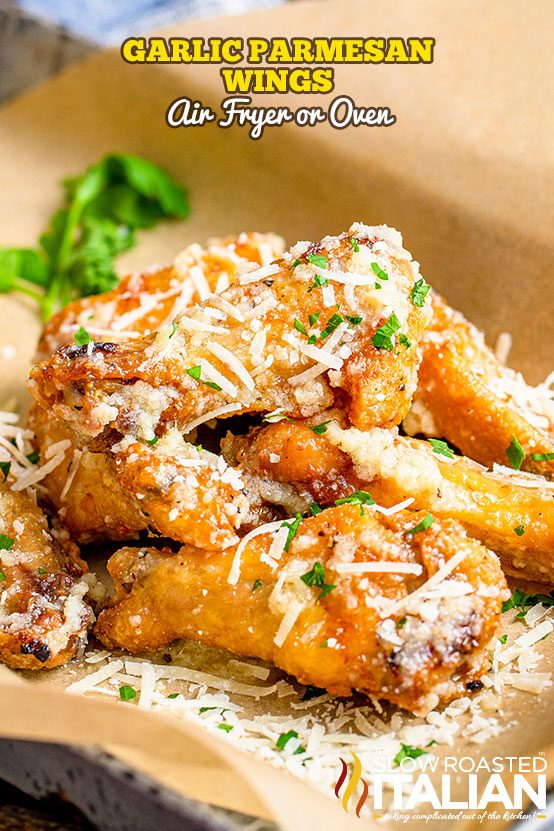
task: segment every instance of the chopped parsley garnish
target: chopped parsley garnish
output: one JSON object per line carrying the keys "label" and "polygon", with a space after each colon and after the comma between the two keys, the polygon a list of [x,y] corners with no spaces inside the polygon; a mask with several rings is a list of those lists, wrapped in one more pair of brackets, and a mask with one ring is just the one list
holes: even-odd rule
{"label": "chopped parsley garnish", "polygon": [[216,383],[212,381],[202,381],[203,384],[217,391],[221,391],[221,386]]}
{"label": "chopped parsley garnish", "polygon": [[325,694],[326,690],[322,688],[318,688],[312,685],[308,685],[305,690],[303,695],[300,701],[308,701],[321,696]]}
{"label": "chopped parsley garnish", "polygon": [[175,693],[171,693],[167,695],[167,698],[171,700],[176,699],[178,696],[179,698],[180,693],[176,692]]}
{"label": "chopped parsley garnish", "polygon": [[328,643],[329,639],[327,639],[320,644],[320,648],[329,648],[329,644]]}
{"label": "chopped parsley garnish", "polygon": [[426,298],[432,286],[429,286],[422,277],[415,282],[410,293],[410,298],[414,306],[423,307]]}
{"label": "chopped parsley garnish", "polygon": [[38,568],[37,571],[39,575],[44,575],[46,574],[46,570],[42,568]]}
{"label": "chopped parsley garnish", "polygon": [[344,322],[344,318],[340,315],[338,313],[334,313],[329,319],[326,324],[325,327],[320,336],[320,339],[323,340],[331,334],[340,324]]}
{"label": "chopped parsley garnish", "polygon": [[427,529],[432,525],[434,521],[434,517],[428,512],[423,519],[415,526],[407,531],[404,532],[405,535],[412,535],[418,533]]}
{"label": "chopped parsley garnish", "polygon": [[354,252],[358,253],[360,249],[358,241],[353,237],[349,239],[353,247],[354,251]]}
{"label": "chopped parsley garnish", "polygon": [[289,522],[283,522],[281,527],[285,527],[289,529],[286,542],[284,547],[286,552],[289,552],[291,543],[298,532],[298,530],[303,518],[301,514],[297,512],[294,519]]}
{"label": "chopped parsley garnish", "polygon": [[411,345],[411,343],[407,336],[403,333],[399,333],[399,343],[405,347],[405,349],[408,349]]}
{"label": "chopped parsley garnish", "polygon": [[530,458],[534,461],[550,461],[554,460],[554,453],[551,452],[547,453],[534,453],[530,454]]}
{"label": "chopped parsley garnish", "polygon": [[185,369],[186,373],[191,377],[196,380],[200,380],[201,376],[201,367],[202,366],[198,365]]}
{"label": "chopped parsley garnish", "polygon": [[10,472],[11,466],[11,462],[7,461],[8,462],[4,461],[5,462],[0,462],[0,472],[3,474],[4,478],[4,482],[6,481]]}
{"label": "chopped parsley garnish", "polygon": [[14,544],[14,539],[11,538],[0,533],[0,550],[10,550]]}
{"label": "chopped parsley garnish", "polygon": [[38,463],[40,459],[40,455],[39,451],[33,451],[33,452],[27,455],[27,458],[31,464],[36,464]]}
{"label": "chopped parsley garnish", "polygon": [[129,701],[136,698],[137,694],[134,688],[129,685],[122,685],[119,689],[119,693],[121,700],[125,701]]}
{"label": "chopped parsley garnish", "polygon": [[159,439],[159,436],[154,436],[153,438],[147,441],[147,444],[152,447],[153,446],[156,444]]}
{"label": "chopped parsley garnish", "polygon": [[382,289],[382,285],[376,282],[375,281],[374,287],[377,291],[378,290]]}
{"label": "chopped parsley garnish", "polygon": [[321,513],[322,511],[321,507],[320,507],[315,501],[310,504],[309,508],[310,512],[313,516],[315,516]]}
{"label": "chopped parsley garnish", "polygon": [[375,262],[371,263],[371,268],[375,275],[380,279],[386,282],[389,278],[388,274]]}
{"label": "chopped parsley garnish", "polygon": [[300,259],[295,259],[293,263],[292,264],[292,268],[294,268],[302,263]]}
{"label": "chopped parsley garnish", "polygon": [[308,254],[306,257],[307,261],[316,266],[323,269],[326,269],[328,265],[328,261],[325,256],[318,254]]}
{"label": "chopped parsley garnish", "polygon": [[371,340],[373,345],[378,349],[384,349],[392,353],[394,346],[392,337],[400,328],[400,323],[394,312],[393,312],[386,322],[380,327],[376,331]]}
{"label": "chopped parsley garnish", "polygon": [[324,422],[317,425],[311,426],[309,429],[317,435],[323,435],[327,430],[327,425],[332,422],[329,420]]}
{"label": "chopped parsley garnish", "polygon": [[255,593],[262,585],[262,581],[260,579],[256,579],[253,584],[252,587],[251,593]]}
{"label": "chopped parsley garnish", "polygon": [[328,285],[328,279],[322,275],[316,274],[314,278],[314,283],[308,288],[308,292],[311,292],[314,288],[326,286]]}
{"label": "chopped parsley garnish", "polygon": [[517,536],[523,536],[525,532],[525,526],[521,524],[515,527],[514,528],[514,532],[515,532]]}
{"label": "chopped parsley garnish", "polygon": [[6,580],[6,576],[3,571],[0,571],[0,582],[2,582]]}
{"label": "chopped parsley garnish", "polygon": [[363,321],[363,317],[359,315],[349,316],[347,314],[346,318],[349,323],[354,326],[358,325]]}
{"label": "chopped parsley garnish", "polygon": [[300,577],[301,580],[308,586],[321,589],[318,599],[319,600],[329,595],[336,587],[336,585],[326,583],[326,579],[325,570],[321,563],[316,562],[310,571]]}
{"label": "chopped parsley garnish", "polygon": [[501,636],[498,639],[500,643],[504,644],[506,643],[508,638],[508,634],[506,633]]}
{"label": "chopped parsley garnish", "polygon": [[517,620],[523,618],[527,611],[527,607],[531,607],[540,603],[549,608],[554,607],[554,591],[547,595],[543,594],[529,594],[519,589],[515,589],[512,595],[508,600],[503,602],[502,607],[502,613],[506,612],[512,609],[519,609],[520,611],[516,616]]}
{"label": "chopped parsley garnish", "polygon": [[363,491],[357,491],[349,496],[334,501],[335,506],[346,504],[360,505],[360,515],[364,516],[364,505],[374,505],[375,503],[369,492]]}
{"label": "chopped parsley garnish", "polygon": [[229,732],[233,730],[233,725],[232,725],[225,723],[220,723],[217,725],[219,730],[220,729],[226,732]]}
{"label": "chopped parsley garnish", "polygon": [[513,435],[511,443],[505,452],[512,468],[518,470],[520,469],[525,457],[525,451],[515,435]]}
{"label": "chopped parsley garnish", "polygon": [[294,318],[294,328],[302,334],[308,337],[308,333],[305,327],[298,318]]}
{"label": "chopped parsley garnish", "polygon": [[447,442],[439,439],[430,439],[428,440],[432,447],[434,453],[445,456],[450,459],[454,459],[454,452],[450,447]]}
{"label": "chopped parsley garnish", "polygon": [[[288,742],[292,739],[298,739],[298,734],[295,730],[291,730],[286,733],[282,733],[278,738],[276,743],[276,747],[281,750],[283,750]],[[295,749],[294,756],[305,752],[305,748],[300,744],[296,750]]]}
{"label": "chopped parsley garnish", "polygon": [[172,324],[172,328],[170,333],[168,337],[168,339],[171,339],[174,335],[178,328],[178,324],[175,320]]}
{"label": "chopped parsley garnish", "polygon": [[82,346],[87,344],[93,340],[85,328],[81,325],[74,335],[74,340],[77,345]]}
{"label": "chopped parsley garnish", "polygon": [[427,751],[424,750],[418,747],[401,743],[401,748],[394,758],[394,763],[396,766],[400,766],[402,761],[407,758],[415,759],[423,755],[427,755]]}
{"label": "chopped parsley garnish", "polygon": [[404,617],[397,622],[396,627],[398,629],[400,629],[404,627],[407,621],[407,619],[408,618]]}
{"label": "chopped parsley garnish", "polygon": [[314,334],[310,336],[307,341],[308,345],[312,345],[316,343],[317,342],[317,338],[315,334]]}
{"label": "chopped parsley garnish", "polygon": [[318,313],[310,314],[309,317],[309,322],[311,327],[315,325],[317,322],[320,316],[321,312],[316,312]]}

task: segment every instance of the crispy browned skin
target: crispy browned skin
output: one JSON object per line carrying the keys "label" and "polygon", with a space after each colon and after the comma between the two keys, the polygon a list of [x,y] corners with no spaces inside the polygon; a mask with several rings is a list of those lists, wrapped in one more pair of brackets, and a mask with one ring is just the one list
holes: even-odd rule
{"label": "crispy browned skin", "polygon": [[[306,684],[312,684],[344,697],[355,689],[419,713],[460,692],[481,670],[484,648],[496,631],[506,585],[496,556],[467,536],[457,522],[447,520],[415,535],[406,534],[424,515],[407,512],[386,519],[348,504],[303,521],[288,553],[283,551],[277,570],[259,559],[270,550],[271,533],[252,538],[242,552],[240,574],[234,586],[227,581],[235,549],[199,556],[197,549],[185,548],[173,555],[153,550],[123,549],[110,558],[109,569],[117,587],[113,607],[102,612],[95,631],[105,645],[139,652],[160,647],[184,636],[240,654],[271,661]],[[465,556],[448,579],[470,585],[469,593],[453,597],[407,599],[409,595],[454,555],[464,550]],[[337,572],[340,563],[386,562],[421,564],[422,576],[378,573],[348,575]],[[300,578],[317,564],[323,565],[325,582],[337,587],[320,600],[320,588],[307,586]],[[277,634],[284,615],[296,603],[299,614],[282,644]],[[254,581],[262,583],[253,593]],[[422,615],[429,610],[432,621]]]}
{"label": "crispy browned skin", "polygon": [[0,557],[0,660],[9,666],[21,669],[47,669],[59,666],[70,660],[86,640],[86,634],[93,618],[91,610],[83,598],[89,587],[85,581],[80,579],[87,570],[85,563],[80,559],[78,550],[61,528],[50,530],[45,516],[27,493],[11,491],[12,478],[8,477],[7,482],[0,484],[0,533],[14,543],[8,549],[4,539]]}
{"label": "crispy browned skin", "polygon": [[[63,345],[71,344],[78,326],[84,326],[94,341],[128,339],[129,333],[146,334],[156,330],[179,311],[200,301],[197,285],[189,274],[192,267],[200,270],[211,293],[230,282],[240,265],[250,262],[261,264],[280,255],[285,248],[282,239],[273,234],[243,233],[237,237],[211,241],[204,249],[197,244],[190,245],[179,254],[172,265],[126,276],[112,291],[79,299],[52,316],[44,328],[37,350],[37,360],[44,360]],[[149,301],[144,305],[145,297]]]}
{"label": "crispy browned skin", "polygon": [[[554,584],[552,553],[554,549],[554,490],[537,477],[529,481],[530,488],[505,475],[490,473],[462,456],[452,461],[434,452],[427,442],[400,436],[377,428],[365,433],[353,429],[344,431],[330,424],[325,435],[315,435],[306,424],[282,422],[253,431],[247,438],[228,439],[223,445],[224,453],[230,462],[233,457],[245,471],[283,483],[294,484],[306,500],[303,509],[307,509],[311,498],[323,506],[360,490],[367,490],[380,505],[390,507],[412,497],[414,501],[410,508],[429,511],[436,517],[457,519],[467,532],[498,553],[506,572],[526,579]],[[525,532],[520,536],[514,530],[522,526]]]}
{"label": "crispy browned skin", "polygon": [[[293,417],[309,416],[331,405],[336,398],[344,398],[351,423],[365,429],[377,424],[388,427],[398,423],[406,413],[416,382],[419,354],[417,346],[431,311],[414,306],[409,298],[417,270],[394,231],[355,225],[347,233],[325,239],[319,244],[302,244],[276,263],[275,273],[262,275],[254,282],[238,282],[218,296],[235,308],[234,316],[226,312],[215,332],[206,333],[206,307],[217,302],[212,298],[177,320],[178,325],[162,326],[158,333],[123,344],[99,343],[92,347],[63,347],[50,359],[32,369],[30,389],[37,401],[85,435],[96,436],[109,428],[147,440],[169,423],[185,430],[194,419],[229,403],[237,405],[232,413],[268,411],[278,407]],[[293,327],[295,318],[320,336],[340,307],[341,316],[347,314],[349,302],[341,282],[333,281],[335,305],[325,306],[321,287],[315,286],[316,267],[308,258],[317,255],[326,259],[330,270],[365,283],[355,288],[353,323],[345,319],[336,344],[331,333],[317,344],[333,344],[334,361],[341,370],[323,371],[314,380],[293,382],[293,377],[315,366],[316,358],[301,355],[308,339]],[[395,311],[410,345],[393,337],[390,351],[373,345],[372,336]],[[249,382],[216,353],[222,346],[255,377]],[[380,262],[391,272],[385,286],[376,291],[373,264]],[[225,389],[215,390],[202,382],[215,379],[205,362],[226,376]],[[251,352],[252,338],[263,328],[266,344]],[[200,381],[185,371],[201,364],[203,368]],[[310,327],[309,316],[320,314],[321,321]],[[249,331],[237,315],[256,324]],[[355,251],[350,238],[357,235],[359,252]]]}
{"label": "crispy browned skin", "polygon": [[405,427],[410,434],[422,432],[428,435],[445,438],[459,449],[465,455],[489,467],[495,462],[504,465],[509,465],[506,451],[515,435],[527,453],[522,468],[554,479],[554,461],[535,461],[530,454],[554,453],[554,424],[548,414],[534,412],[528,407],[523,409],[509,392],[516,382],[525,389],[523,379],[518,380],[515,372],[503,366],[484,342],[482,335],[460,313],[453,310],[437,295],[432,295],[433,320],[422,340],[423,357],[419,372],[418,385],[411,411],[405,422]]}

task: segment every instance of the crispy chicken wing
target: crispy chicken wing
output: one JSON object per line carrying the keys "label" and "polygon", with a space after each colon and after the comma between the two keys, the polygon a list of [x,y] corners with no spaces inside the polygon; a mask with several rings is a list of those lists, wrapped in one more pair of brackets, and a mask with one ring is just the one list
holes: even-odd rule
{"label": "crispy chicken wing", "polygon": [[83,326],[94,341],[114,341],[125,340],[155,331],[164,323],[170,321],[182,310],[208,298],[211,293],[222,291],[229,286],[238,268],[250,262],[265,266],[283,252],[284,244],[281,238],[273,234],[243,233],[237,237],[210,241],[205,249],[195,243],[184,249],[170,266],[155,268],[145,272],[128,275],[112,291],[80,299],[71,303],[52,317],[45,326],[38,347],[37,360],[44,360],[62,346],[71,344],[78,327]]}
{"label": "crispy chicken wing", "polygon": [[410,297],[419,270],[401,244],[400,234],[383,226],[373,228],[356,224],[347,233],[323,239],[320,244],[300,243],[275,264],[243,271],[231,288],[206,300],[151,335],[122,344],[99,343],[81,347],[63,347],[52,358],[33,368],[29,388],[39,403],[85,435],[96,436],[110,429],[148,441],[172,423],[186,433],[208,417],[280,409],[292,416],[309,416],[340,400],[352,423],[361,428],[397,425],[407,411],[416,382],[419,359],[418,343],[431,315],[428,308],[415,305]]}
{"label": "crispy chicken wing", "polygon": [[62,665],[72,658],[86,641],[87,630],[93,619],[92,611],[83,598],[91,586],[83,576],[87,569],[75,546],[61,527],[49,528],[46,518],[32,497],[24,491],[13,491],[14,478],[11,472],[0,486],[0,660],[12,667],[23,669],[46,669]]}
{"label": "crispy chicken wing", "polygon": [[180,637],[190,638],[240,654],[270,660],[305,683],[325,688],[333,694],[347,696],[354,689],[422,713],[460,692],[482,670],[483,650],[497,629],[506,586],[497,558],[477,542],[467,537],[459,524],[448,519],[421,532],[409,533],[424,515],[407,512],[386,518],[348,504],[302,521],[293,539],[286,544],[287,531],[264,526],[237,548],[198,556],[198,550],[185,547],[176,555],[150,549],[122,549],[111,558],[108,567],[117,587],[113,605],[101,613],[95,632],[108,648],[122,647],[134,653],[160,647]]}
{"label": "crispy chicken wing", "polygon": [[543,454],[554,454],[554,404],[551,391],[544,385],[538,388],[530,388],[518,373],[502,365],[485,343],[483,335],[458,312],[452,310],[438,295],[432,295],[433,319],[422,340],[423,354],[418,383],[411,410],[404,422],[404,427],[410,435],[421,434],[447,439],[465,455],[489,467],[495,462],[504,465],[508,463],[507,451],[515,436],[525,451],[523,469],[554,479],[554,459],[540,459]]}
{"label": "crispy chicken wing", "polygon": [[[295,486],[303,502],[299,510],[307,511],[311,500],[326,506],[359,490],[367,490],[379,504],[389,507],[412,498],[411,509],[430,511],[436,517],[457,519],[467,532],[498,553],[506,572],[530,580],[554,583],[552,552],[554,548],[554,490],[549,482],[531,474],[494,473],[463,457],[450,458],[435,452],[430,444],[377,428],[363,433],[355,429],[343,430],[335,423],[330,422],[324,435],[316,435],[308,425],[283,421],[254,431],[247,437],[227,437],[222,448],[228,462],[259,478]],[[323,423],[324,415],[316,419]]]}

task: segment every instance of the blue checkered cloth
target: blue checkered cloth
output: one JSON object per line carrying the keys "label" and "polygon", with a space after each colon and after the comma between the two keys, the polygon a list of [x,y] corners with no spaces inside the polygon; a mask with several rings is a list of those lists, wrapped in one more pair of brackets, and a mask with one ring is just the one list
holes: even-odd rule
{"label": "blue checkered cloth", "polygon": [[277,5],[284,0],[15,0],[15,4],[29,14],[54,25],[61,25],[71,32],[99,44],[112,45],[119,43],[124,37],[145,33],[188,17],[205,17],[223,14],[234,14]]}

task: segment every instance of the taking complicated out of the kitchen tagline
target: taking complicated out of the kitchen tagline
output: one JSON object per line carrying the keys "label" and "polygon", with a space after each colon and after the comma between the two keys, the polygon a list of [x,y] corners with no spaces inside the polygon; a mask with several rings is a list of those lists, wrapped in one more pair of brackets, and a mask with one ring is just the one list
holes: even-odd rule
{"label": "taking complicated out of the kitchen tagline", "polygon": [[[238,38],[129,37],[121,44],[121,56],[128,64],[220,64],[220,74],[226,96],[220,103],[219,112],[205,102],[182,95],[169,103],[165,115],[167,125],[172,128],[200,127],[212,123],[221,128],[244,126],[253,140],[260,140],[267,128],[293,124],[299,127],[313,127],[326,122],[339,131],[351,127],[389,127],[396,123],[396,116],[389,107],[360,104],[347,94],[335,94],[335,67],[341,64],[431,64],[434,59],[435,39],[431,37],[358,37],[334,38],[277,37],[270,39],[260,37]],[[328,96],[324,104],[304,105],[295,108],[288,105],[254,103],[252,96],[263,94],[274,96],[287,93]]]}

